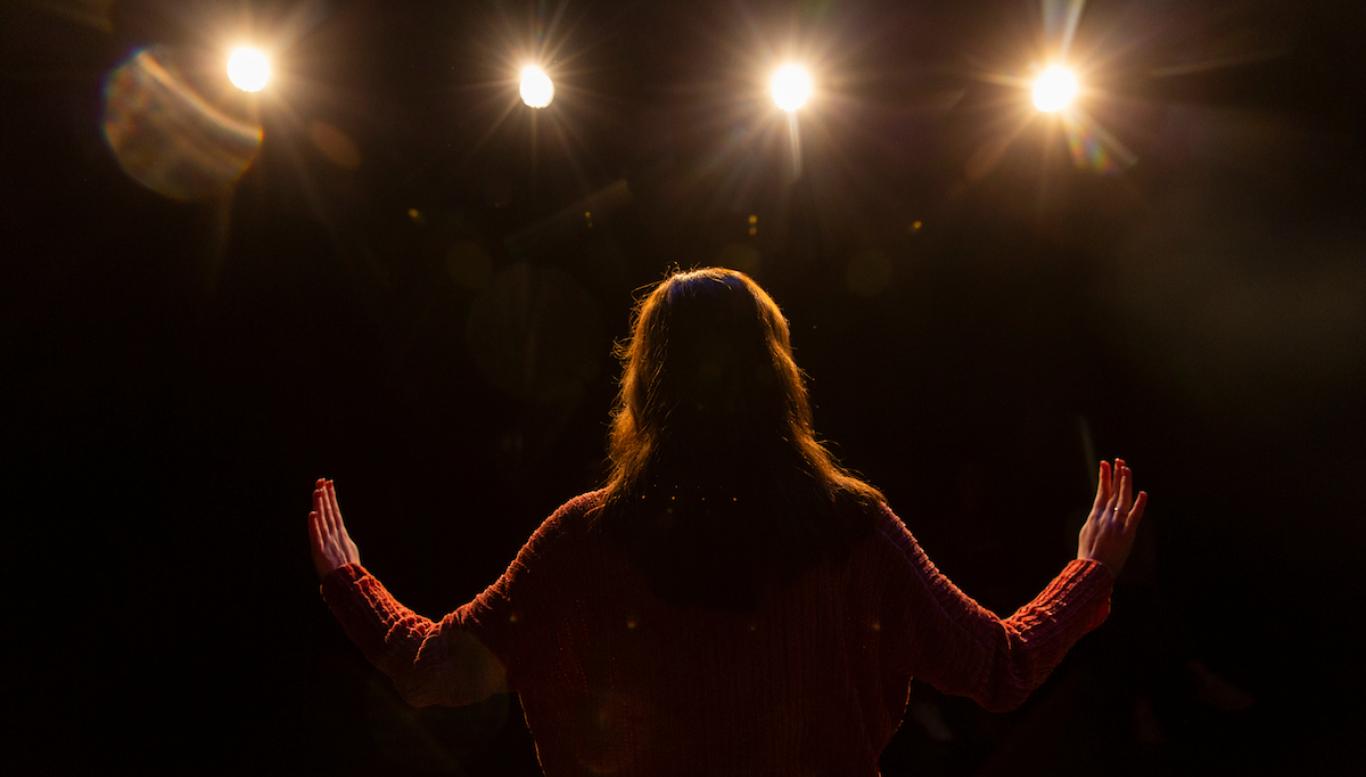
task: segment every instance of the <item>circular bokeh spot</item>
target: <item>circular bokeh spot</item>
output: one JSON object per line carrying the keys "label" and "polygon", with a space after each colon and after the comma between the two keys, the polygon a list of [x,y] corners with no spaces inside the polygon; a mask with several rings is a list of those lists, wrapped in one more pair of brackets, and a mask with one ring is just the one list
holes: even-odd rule
{"label": "circular bokeh spot", "polygon": [[230,86],[221,71],[196,66],[196,59],[184,50],[158,45],[137,50],[107,76],[104,86],[103,135],[121,167],[133,180],[162,195],[179,201],[211,197],[227,192],[249,167],[260,149],[264,128],[252,115],[250,98]]}

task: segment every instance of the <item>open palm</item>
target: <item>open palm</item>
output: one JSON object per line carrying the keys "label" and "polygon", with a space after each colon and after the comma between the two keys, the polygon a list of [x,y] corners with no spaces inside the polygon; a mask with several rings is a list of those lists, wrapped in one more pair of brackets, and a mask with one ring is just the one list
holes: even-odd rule
{"label": "open palm", "polygon": [[1140,491],[1136,499],[1132,493],[1132,472],[1122,459],[1116,459],[1113,468],[1107,461],[1100,462],[1097,492],[1091,513],[1081,530],[1078,542],[1078,558],[1098,560],[1117,577],[1125,564],[1134,544],[1136,532],[1147,504],[1148,498],[1146,491]]}
{"label": "open palm", "polygon": [[320,580],[330,572],[348,563],[360,563],[358,549],[346,530],[338,504],[333,483],[330,479],[318,479],[313,494],[313,508],[309,515],[309,524],[312,559]]}

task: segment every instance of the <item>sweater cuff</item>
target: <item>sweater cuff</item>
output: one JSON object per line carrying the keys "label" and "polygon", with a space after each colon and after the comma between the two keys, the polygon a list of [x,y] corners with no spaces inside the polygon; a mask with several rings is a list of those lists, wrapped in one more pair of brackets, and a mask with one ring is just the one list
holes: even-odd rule
{"label": "sweater cuff", "polygon": [[370,573],[359,563],[347,563],[328,572],[320,581],[320,593],[325,600],[335,600],[334,594],[338,594],[351,584]]}
{"label": "sweater cuff", "polygon": [[1096,628],[1107,619],[1110,611],[1111,599],[1116,577],[1108,566],[1093,559],[1073,559],[1064,569],[1058,580],[1061,584],[1062,591],[1069,599],[1074,597],[1085,604],[1079,609],[1087,615],[1084,619],[1086,632]]}
{"label": "sweater cuff", "polygon": [[329,572],[320,582],[320,594],[344,631],[365,656],[378,666],[385,649],[385,640],[392,621],[400,616],[392,610],[388,595],[379,582],[360,563],[348,563]]}
{"label": "sweater cuff", "polygon": [[345,627],[353,624],[375,614],[370,599],[363,590],[363,580],[368,577],[373,578],[368,571],[358,563],[347,563],[327,573],[320,582],[319,590],[321,597]]}
{"label": "sweater cuff", "polygon": [[1117,580],[1117,576],[1110,566],[1094,559],[1076,559],[1073,561],[1081,563],[1079,565],[1087,567],[1089,572],[1089,568],[1098,568],[1106,573],[1112,585]]}

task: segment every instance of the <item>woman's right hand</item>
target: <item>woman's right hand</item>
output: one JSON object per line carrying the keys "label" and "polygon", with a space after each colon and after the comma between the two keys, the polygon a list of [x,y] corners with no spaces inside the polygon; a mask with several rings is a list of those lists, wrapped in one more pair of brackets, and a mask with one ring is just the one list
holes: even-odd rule
{"label": "woman's right hand", "polygon": [[1108,462],[1101,461],[1097,493],[1090,515],[1080,532],[1077,558],[1098,560],[1117,577],[1129,556],[1137,529],[1147,503],[1147,492],[1140,491],[1136,499],[1132,499],[1132,473],[1122,459],[1116,459],[1113,470]]}
{"label": "woman's right hand", "polygon": [[316,572],[320,581],[334,570],[348,563],[360,564],[360,559],[357,546],[350,537],[343,521],[332,480],[319,478],[316,482],[313,498],[314,509],[309,514],[310,548]]}

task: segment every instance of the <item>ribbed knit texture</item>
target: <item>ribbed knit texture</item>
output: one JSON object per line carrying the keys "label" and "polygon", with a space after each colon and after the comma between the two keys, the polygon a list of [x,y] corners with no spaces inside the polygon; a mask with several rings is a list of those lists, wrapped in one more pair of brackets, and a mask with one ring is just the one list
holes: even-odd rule
{"label": "ribbed knit texture", "polygon": [[473,600],[433,622],[399,603],[362,565],[345,565],[323,578],[320,592],[344,629],[370,662],[392,679],[400,695],[415,706],[468,704],[505,690],[517,691],[546,777],[578,775],[837,775],[845,777],[877,776],[879,755],[901,722],[913,676],[949,694],[968,696],[990,710],[1009,711],[1039,686],[1078,639],[1107,618],[1114,576],[1096,561],[1074,560],[1034,599],[1005,620],[976,603],[937,570],[899,517],[883,504],[874,530],[842,563],[822,562],[752,615],[671,606],[654,597],[624,552],[584,531],[584,511],[597,503],[603,492],[588,492],[563,504],[537,529],[501,577]]}

